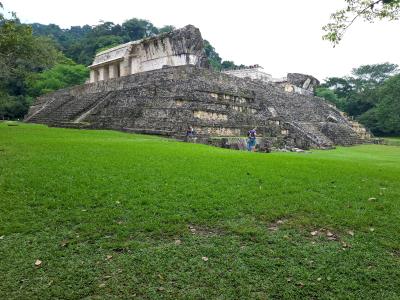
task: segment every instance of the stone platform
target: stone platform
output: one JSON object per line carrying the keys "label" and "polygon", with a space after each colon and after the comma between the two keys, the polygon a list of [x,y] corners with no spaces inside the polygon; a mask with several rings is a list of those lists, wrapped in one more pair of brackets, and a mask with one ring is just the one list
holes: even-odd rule
{"label": "stone platform", "polygon": [[328,148],[337,145],[351,145],[361,143],[369,139],[369,134],[358,124],[349,120],[337,109],[321,98],[289,92],[272,83],[240,78],[191,65],[174,67],[165,67],[161,69],[83,85],[57,91],[38,98],[27,114],[25,121],[63,127],[110,129],[149,134],[163,135],[183,139],[188,125],[193,126],[200,141],[208,141],[211,137],[222,138],[244,137],[249,129],[256,127],[259,137],[266,141],[268,147]]}

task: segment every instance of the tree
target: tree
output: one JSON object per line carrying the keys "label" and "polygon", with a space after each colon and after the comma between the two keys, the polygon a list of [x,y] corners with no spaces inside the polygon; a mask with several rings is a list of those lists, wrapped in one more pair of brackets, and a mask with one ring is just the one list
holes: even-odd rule
{"label": "tree", "polygon": [[319,97],[323,98],[333,104],[337,107],[342,110],[344,110],[345,106],[345,101],[344,99],[339,97],[335,92],[335,91],[326,87],[318,87],[315,92],[315,95]]}
{"label": "tree", "polygon": [[164,26],[159,29],[159,33],[165,33],[170,32],[176,29],[174,26],[170,25],[166,25]]}
{"label": "tree", "polygon": [[381,20],[398,20],[400,17],[400,0],[345,0],[346,4],[347,4],[345,8],[337,11],[331,15],[331,22],[324,26],[323,29],[326,33],[322,38],[333,43],[334,46],[340,42],[348,28],[359,18],[363,19],[369,22],[373,22],[378,19]]}
{"label": "tree", "polygon": [[218,53],[216,52],[214,47],[206,40],[204,40],[204,46],[205,52],[211,66],[214,70],[220,70],[221,68],[221,64],[222,60]]}
{"label": "tree", "polygon": [[384,64],[363,65],[352,70],[352,74],[361,80],[367,82],[371,82],[377,84],[383,83],[385,80],[399,72],[398,65],[389,63],[382,63]]}
{"label": "tree", "polygon": [[376,91],[376,97],[379,99],[377,105],[373,109],[369,110],[361,116],[359,120],[368,127],[376,134],[381,135],[400,135],[400,75],[396,75],[386,80]]}
{"label": "tree", "polygon": [[27,91],[26,80],[29,75],[34,72],[39,72],[51,67],[62,55],[55,47],[53,41],[44,37],[34,37],[32,34],[32,27],[22,24],[13,12],[10,18],[6,18],[1,10],[0,15],[0,96],[2,99],[0,106],[1,117],[12,117],[10,118],[22,117],[25,113],[29,104],[29,100],[26,96]]}
{"label": "tree", "polygon": [[34,97],[63,88],[75,85],[84,84],[89,75],[89,69],[83,65],[76,64],[71,59],[65,59],[64,62],[57,64],[52,68],[42,72],[38,73],[32,74],[28,81],[28,87],[30,96]]}
{"label": "tree", "polygon": [[232,69],[236,67],[237,67],[233,61],[223,61],[221,65],[222,69],[226,70],[228,69]]}
{"label": "tree", "polygon": [[150,22],[146,20],[134,18],[132,18],[122,23],[122,30],[125,35],[128,36],[130,41],[138,40],[147,37],[153,36],[155,35],[159,32],[157,28]]}
{"label": "tree", "polygon": [[340,78],[336,77],[328,78],[324,84],[316,90],[316,95],[324,98],[343,110],[349,115],[354,117],[374,133],[378,135],[400,135],[400,76],[397,64],[384,63],[383,64],[365,65],[352,69],[352,76]]}
{"label": "tree", "polygon": [[349,96],[352,91],[353,93],[353,87],[351,83],[351,80],[347,77],[339,78],[341,77],[332,77],[325,79],[325,83],[320,86],[323,88],[328,88],[334,91],[334,92],[338,97],[339,98],[345,98]]}

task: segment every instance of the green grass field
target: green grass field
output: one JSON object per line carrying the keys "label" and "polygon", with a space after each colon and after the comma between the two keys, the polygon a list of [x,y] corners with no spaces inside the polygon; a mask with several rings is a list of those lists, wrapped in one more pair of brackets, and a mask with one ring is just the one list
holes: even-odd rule
{"label": "green grass field", "polygon": [[396,146],[400,146],[400,138],[398,137],[385,137],[384,139],[384,143],[388,145]]}
{"label": "green grass field", "polygon": [[250,153],[171,141],[162,138],[109,131],[96,131],[50,128],[39,125],[0,123],[0,299],[332,299],[400,299],[400,146],[367,145],[306,153]]}

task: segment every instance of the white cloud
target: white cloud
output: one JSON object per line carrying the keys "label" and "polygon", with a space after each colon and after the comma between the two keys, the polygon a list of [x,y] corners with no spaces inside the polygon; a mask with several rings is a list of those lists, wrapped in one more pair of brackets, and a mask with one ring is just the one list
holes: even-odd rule
{"label": "white cloud", "polygon": [[364,64],[378,63],[387,61],[400,64],[400,41],[394,37],[399,32],[400,22],[379,22],[372,24],[358,22],[348,32],[341,44],[335,48],[326,41],[322,41],[322,27],[329,19],[329,15],[344,4],[344,1],[332,0],[238,0],[209,0],[197,1],[171,0],[125,1],[121,0],[105,1],[85,1],[71,0],[67,1],[43,0],[2,0],[6,9],[15,11],[23,22],[55,23],[65,28],[75,25],[98,24],[99,19],[119,23],[132,17],[148,19],[157,26],[170,24],[179,27],[189,24],[199,27],[204,38],[208,39],[224,59],[233,60],[237,63],[262,65],[266,71],[276,77],[283,76],[288,72],[298,72],[311,74],[321,79],[330,76],[340,76],[348,74],[352,68]]}

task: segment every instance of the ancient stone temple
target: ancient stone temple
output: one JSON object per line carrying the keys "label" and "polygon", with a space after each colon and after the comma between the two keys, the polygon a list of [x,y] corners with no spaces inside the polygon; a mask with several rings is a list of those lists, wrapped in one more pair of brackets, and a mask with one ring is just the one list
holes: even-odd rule
{"label": "ancient stone temple", "polygon": [[98,54],[91,68],[92,72],[99,72],[91,76],[94,82],[57,91],[38,98],[27,114],[25,121],[63,127],[111,129],[140,133],[163,135],[178,138],[184,138],[187,127],[192,126],[197,133],[198,142],[219,145],[224,147],[239,148],[248,130],[257,126],[259,149],[288,147],[311,148],[328,148],[334,145],[350,145],[366,141],[369,137],[368,131],[357,123],[350,120],[339,110],[324,100],[313,96],[312,92],[318,81],[311,76],[293,73],[279,81],[245,78],[214,71],[208,68],[200,32],[194,26],[187,26],[181,29],[170,33],[120,46]]}
{"label": "ancient stone temple", "polygon": [[131,42],[103,51],[97,54],[92,65],[90,67],[90,81],[91,83],[120,77],[153,70],[160,69],[164,66],[194,65],[201,67],[208,67],[208,61],[203,48],[203,41],[199,30],[193,26],[189,25],[181,29],[149,38]]}

